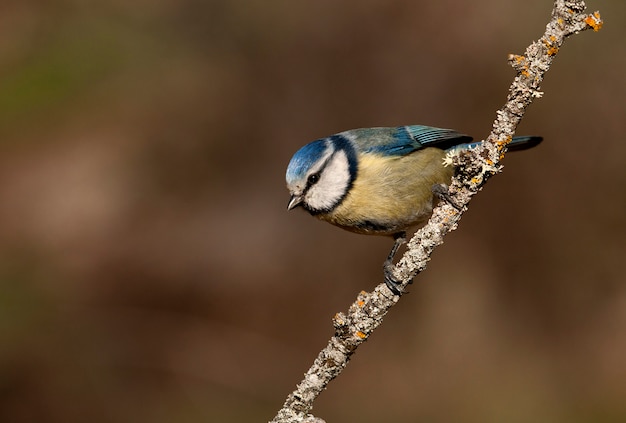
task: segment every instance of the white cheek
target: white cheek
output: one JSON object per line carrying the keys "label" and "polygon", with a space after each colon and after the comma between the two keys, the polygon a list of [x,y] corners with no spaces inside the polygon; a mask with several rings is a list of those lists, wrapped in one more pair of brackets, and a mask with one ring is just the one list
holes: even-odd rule
{"label": "white cheek", "polygon": [[309,190],[306,195],[305,200],[309,207],[315,210],[329,210],[335,207],[344,196],[348,188],[350,178],[349,163],[345,152],[340,150],[334,154],[322,172],[319,181],[313,186]]}

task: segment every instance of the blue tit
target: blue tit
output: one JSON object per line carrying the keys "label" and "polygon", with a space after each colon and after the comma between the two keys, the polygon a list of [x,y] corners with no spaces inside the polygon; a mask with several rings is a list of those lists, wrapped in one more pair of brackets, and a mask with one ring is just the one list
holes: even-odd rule
{"label": "blue tit", "polygon": [[[472,142],[472,137],[447,129],[416,125],[412,126],[354,129],[316,140],[304,146],[293,155],[286,172],[286,183],[291,196],[288,205],[289,210],[300,206],[317,218],[349,231],[364,234],[393,236],[395,240],[393,247],[384,264],[385,282],[393,293],[399,295],[398,283],[392,275],[393,257],[405,239],[407,229],[424,223],[431,215],[435,201],[433,189],[448,186],[455,169],[442,163],[449,150],[470,148],[478,144]],[[542,137],[515,137],[509,145],[509,150],[521,150],[536,146],[541,142]]]}

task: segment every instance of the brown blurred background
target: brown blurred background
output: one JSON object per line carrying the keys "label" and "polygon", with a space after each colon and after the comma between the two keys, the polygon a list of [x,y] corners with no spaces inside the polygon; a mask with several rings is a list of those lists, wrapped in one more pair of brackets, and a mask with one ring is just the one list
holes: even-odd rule
{"label": "brown blurred background", "polygon": [[[471,2],[394,0],[304,1],[161,0],[141,1],[24,0],[0,5],[0,422],[262,422],[271,419],[332,333],[331,316],[348,307],[360,289],[370,290],[381,281],[381,264],[391,245],[390,239],[354,235],[319,222],[302,212],[287,212],[284,172],[291,154],[307,141],[351,128],[419,123],[452,128],[485,138],[514,74],[505,59],[541,35],[551,11],[551,1],[484,0]],[[626,422],[626,170],[624,138],[626,3],[618,1],[588,1],[591,10],[600,9],[606,22],[600,33],[586,32],[568,40],[542,85],[546,95],[531,106],[518,133],[544,135],[545,141],[538,149],[506,157],[504,170],[473,202],[460,227],[435,254],[430,265],[340,378],[319,399],[313,412],[331,422]]]}

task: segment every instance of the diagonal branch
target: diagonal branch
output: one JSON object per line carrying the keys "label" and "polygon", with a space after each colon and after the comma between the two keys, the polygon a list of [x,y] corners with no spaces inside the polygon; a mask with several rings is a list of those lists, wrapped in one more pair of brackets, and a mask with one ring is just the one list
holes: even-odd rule
{"label": "diagonal branch", "polygon": [[[567,37],[587,29],[599,30],[603,23],[598,12],[585,15],[586,4],[580,0],[555,0],[551,18],[542,37],[527,48],[524,55],[509,55],[509,63],[516,69],[517,74],[510,88],[506,103],[498,112],[491,132],[485,141],[475,149],[447,157],[448,164],[456,167],[457,171],[449,188],[449,193],[457,208],[445,202],[436,207],[429,222],[417,232],[408,244],[406,252],[394,269],[394,274],[401,284],[398,288],[402,290],[418,274],[425,269],[433,250],[443,243],[443,236],[454,230],[471,199],[491,177],[501,170],[500,162],[527,108],[535,98],[541,97],[540,85],[553,60]],[[325,389],[329,382],[340,374],[355,351],[382,322],[384,317],[391,307],[401,298],[392,294],[382,282],[372,293],[361,292],[346,314],[338,312],[333,319],[335,334],[318,356],[295,391],[289,395],[283,407],[271,423],[322,422],[324,421],[309,414],[315,399]]]}

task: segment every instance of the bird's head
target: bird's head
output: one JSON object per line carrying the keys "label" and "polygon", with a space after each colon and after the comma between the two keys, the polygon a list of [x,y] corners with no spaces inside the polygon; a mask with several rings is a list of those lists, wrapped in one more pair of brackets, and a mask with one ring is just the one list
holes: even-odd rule
{"label": "bird's head", "polygon": [[331,211],[338,206],[348,193],[357,174],[356,152],[350,140],[340,134],[327,138],[319,139],[304,146],[294,154],[288,166],[286,174],[286,183],[291,196],[288,206],[289,210],[301,206],[312,214],[326,213]]}

